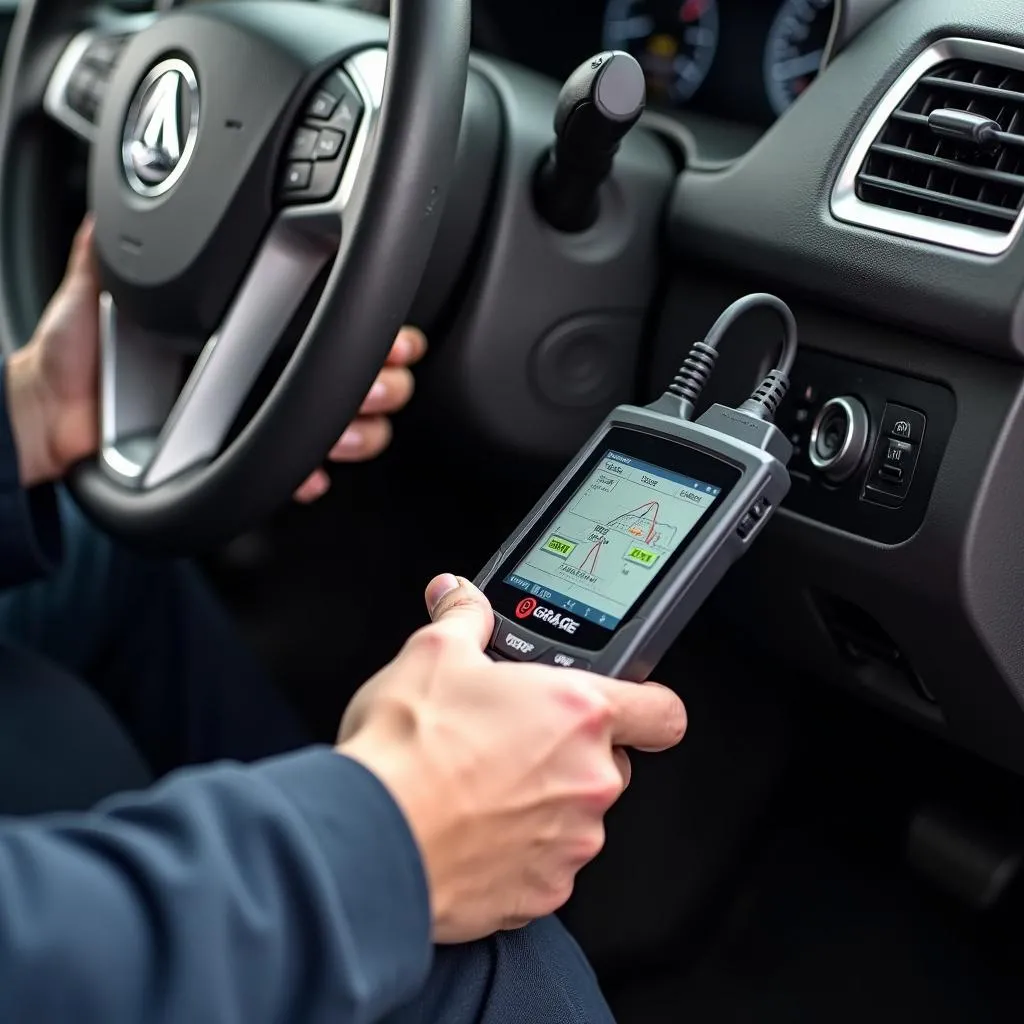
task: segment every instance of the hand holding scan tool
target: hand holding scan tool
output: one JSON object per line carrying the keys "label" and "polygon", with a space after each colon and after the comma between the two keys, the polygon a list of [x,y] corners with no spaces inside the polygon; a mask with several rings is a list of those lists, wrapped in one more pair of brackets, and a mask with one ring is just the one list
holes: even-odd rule
{"label": "hand holding scan tool", "polygon": [[[747,549],[789,490],[791,444],[772,421],[787,390],[797,345],[797,326],[791,309],[776,296],[760,293],[743,297],[725,310],[703,341],[695,344],[669,389],[649,407],[618,406],[475,580],[494,606],[496,626],[488,651],[493,658],[532,661],[586,669],[625,680],[644,681],[728,569]],[[779,361],[746,402],[736,409],[714,404],[694,422],[690,416],[716,362],[720,339],[740,315],[761,306],[777,312],[785,334]]]}

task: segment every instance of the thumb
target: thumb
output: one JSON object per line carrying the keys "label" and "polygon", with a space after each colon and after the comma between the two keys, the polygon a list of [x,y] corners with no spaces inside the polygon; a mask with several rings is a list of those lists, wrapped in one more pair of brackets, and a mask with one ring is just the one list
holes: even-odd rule
{"label": "thumb", "polygon": [[490,639],[494,626],[493,612],[484,594],[466,579],[449,574],[442,574],[432,580],[426,589],[425,598],[431,617],[437,628],[466,639],[479,649],[483,649]]}

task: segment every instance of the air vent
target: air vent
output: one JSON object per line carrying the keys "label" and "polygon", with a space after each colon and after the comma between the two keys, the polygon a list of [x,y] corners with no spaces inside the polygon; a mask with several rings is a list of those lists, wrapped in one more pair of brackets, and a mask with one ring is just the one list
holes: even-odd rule
{"label": "air vent", "polygon": [[903,73],[869,120],[848,157],[832,196],[832,212],[838,219],[909,237],[988,255],[997,255],[1009,248],[1020,229],[1024,212],[1024,51],[980,41],[952,39],[932,46]]}

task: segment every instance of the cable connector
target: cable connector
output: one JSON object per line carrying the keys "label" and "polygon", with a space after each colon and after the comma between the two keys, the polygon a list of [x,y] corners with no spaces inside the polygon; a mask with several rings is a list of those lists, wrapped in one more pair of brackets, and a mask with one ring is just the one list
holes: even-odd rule
{"label": "cable connector", "polygon": [[738,411],[771,423],[788,390],[789,380],[797,349],[797,327],[795,318],[789,306],[776,296],[766,293],[753,293],[740,298],[724,310],[704,339],[693,346],[668,389],[651,407],[686,420],[691,419],[699,398],[713,371],[718,355],[718,345],[725,334],[741,316],[752,309],[765,308],[773,310],[782,321],[784,330],[782,349],[777,363]]}
{"label": "cable connector", "polygon": [[690,419],[696,404],[713,371],[719,353],[717,349],[703,341],[694,344],[666,392],[679,398],[679,414],[682,419]]}
{"label": "cable connector", "polygon": [[788,375],[779,369],[772,369],[758,387],[746,401],[739,407],[739,411],[749,413],[761,419],[772,421],[788,391],[790,382]]}

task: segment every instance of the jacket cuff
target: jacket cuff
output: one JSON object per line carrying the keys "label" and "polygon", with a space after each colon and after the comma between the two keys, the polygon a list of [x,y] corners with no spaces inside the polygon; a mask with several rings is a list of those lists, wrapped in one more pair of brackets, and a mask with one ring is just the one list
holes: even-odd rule
{"label": "jacket cuff", "polygon": [[427,881],[419,849],[401,810],[385,786],[366,767],[327,748],[318,748],[261,763],[254,769],[281,789],[308,825],[329,869],[353,937],[352,954],[360,963],[369,1008],[368,1019],[378,1019],[409,1001],[423,986],[432,963],[432,924]]}

